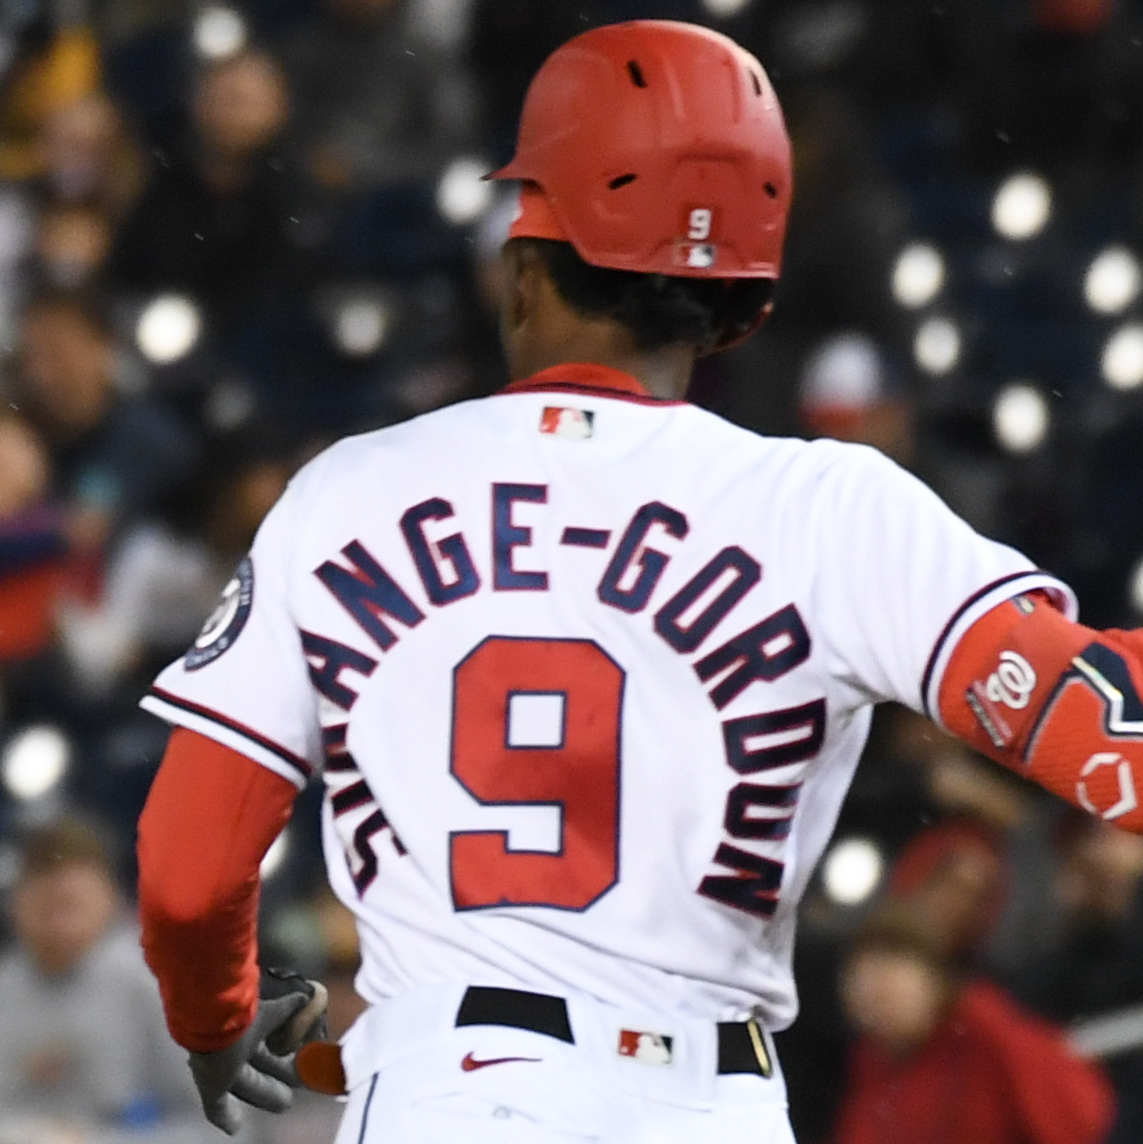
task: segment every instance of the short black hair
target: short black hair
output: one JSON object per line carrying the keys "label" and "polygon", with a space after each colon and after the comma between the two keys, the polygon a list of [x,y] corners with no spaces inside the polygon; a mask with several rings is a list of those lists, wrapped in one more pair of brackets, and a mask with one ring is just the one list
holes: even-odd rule
{"label": "short black hair", "polygon": [[70,815],[34,829],[24,837],[21,849],[20,878],[25,881],[75,865],[98,868],[114,880],[115,861],[111,845],[102,826],[83,818]]}
{"label": "short black hair", "polygon": [[851,937],[848,954],[850,961],[867,952],[890,953],[908,956],[925,963],[943,974],[956,969],[955,951],[949,948],[949,944],[929,923],[927,916],[907,902],[890,898],[880,904]]}
{"label": "short black hair", "polygon": [[113,341],[115,337],[115,328],[108,299],[94,288],[47,285],[42,285],[24,301],[21,312],[23,317],[47,313],[64,313],[77,318],[85,324],[104,341]]}
{"label": "short black hair", "polygon": [[727,279],[685,277],[602,268],[586,263],[569,243],[539,238],[515,238],[509,244],[523,244],[535,251],[545,266],[562,300],[584,316],[615,318],[630,330],[640,351],[651,351],[672,344],[690,344],[704,354],[727,342],[749,334],[773,299],[774,280],[766,278]]}

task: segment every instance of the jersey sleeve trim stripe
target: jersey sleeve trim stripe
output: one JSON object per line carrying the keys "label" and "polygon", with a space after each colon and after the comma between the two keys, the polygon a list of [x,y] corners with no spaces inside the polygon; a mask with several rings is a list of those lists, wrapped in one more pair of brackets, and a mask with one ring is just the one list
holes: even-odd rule
{"label": "jersey sleeve trim stripe", "polygon": [[974,593],[954,612],[938,637],[928,659],[921,683],[921,699],[923,712],[945,730],[939,712],[939,690],[949,660],[963,634],[984,614],[1005,600],[1022,593],[1039,589],[1047,591],[1053,598],[1056,605],[1070,619],[1075,619],[1078,609],[1074,593],[1066,584],[1049,574],[1035,569],[1005,576],[984,586]]}
{"label": "jersey sleeve trim stripe", "polygon": [[[227,745],[233,745],[227,737],[220,736],[214,728],[225,730],[245,741],[247,746],[237,745],[235,749],[256,759],[299,786],[304,786],[313,773],[314,767],[304,759],[243,724],[207,707],[192,702],[157,687],[153,687],[139,705],[167,720],[200,732]],[[250,751],[249,746],[258,747],[257,753]]]}

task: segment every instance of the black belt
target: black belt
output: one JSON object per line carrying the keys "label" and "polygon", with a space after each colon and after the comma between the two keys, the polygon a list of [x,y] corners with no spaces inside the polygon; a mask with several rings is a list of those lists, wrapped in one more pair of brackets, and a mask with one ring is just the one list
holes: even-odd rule
{"label": "black belt", "polygon": [[[471,986],[467,989],[457,1014],[455,1026],[498,1025],[519,1028],[550,1036],[568,1043],[575,1043],[565,1001],[559,997],[510,989]],[[744,1022],[721,1022],[717,1024],[718,1061],[717,1070],[719,1074],[751,1073],[765,1077],[772,1076],[772,1062],[760,1027],[755,1020]]]}

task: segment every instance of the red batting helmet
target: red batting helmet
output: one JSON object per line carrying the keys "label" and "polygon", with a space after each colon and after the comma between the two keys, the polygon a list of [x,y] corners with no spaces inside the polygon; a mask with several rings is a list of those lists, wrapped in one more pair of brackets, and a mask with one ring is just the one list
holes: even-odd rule
{"label": "red batting helmet", "polygon": [[515,158],[491,178],[519,180],[539,186],[551,216],[535,237],[564,236],[586,262],[597,266],[648,273],[709,278],[777,278],[792,186],[790,146],[779,104],[763,69],[754,57],[722,34],[686,23],[648,20],[606,26],[583,33],[556,50],[540,68],[526,95]]}

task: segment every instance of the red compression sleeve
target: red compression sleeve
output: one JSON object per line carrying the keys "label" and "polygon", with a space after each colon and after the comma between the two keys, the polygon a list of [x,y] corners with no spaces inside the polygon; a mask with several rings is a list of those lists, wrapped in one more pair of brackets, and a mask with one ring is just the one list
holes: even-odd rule
{"label": "red compression sleeve", "polygon": [[939,702],[944,725],[974,747],[1089,812],[1129,830],[1143,834],[1143,664],[1143,631],[1094,630],[1072,622],[1053,608],[1042,595],[1034,594],[1006,601],[978,620],[958,643],[941,683]]}
{"label": "red compression sleeve", "polygon": [[290,816],[297,791],[293,784],[244,756],[194,732],[179,727],[173,732],[138,825],[139,893],[143,947],[147,963],[158,979],[169,1029],[176,1042],[193,1051],[214,1051],[235,1042],[253,1018],[258,1004],[257,925],[260,861]]}

